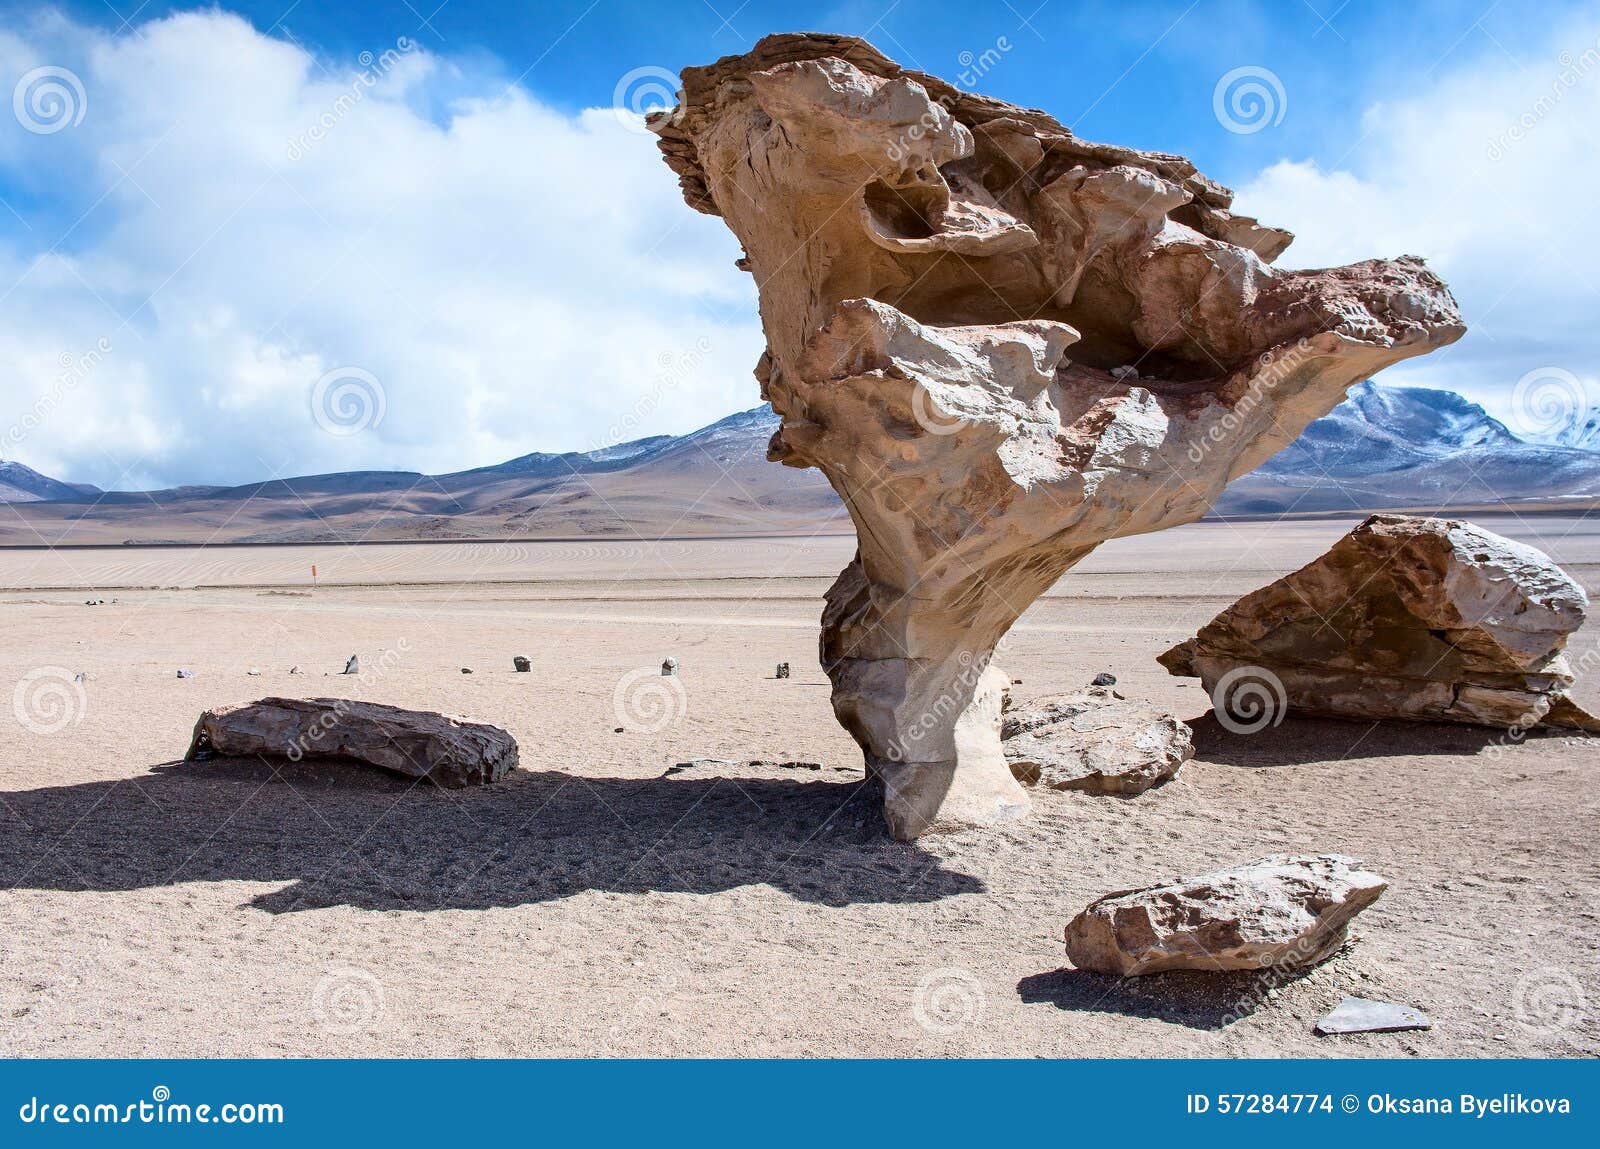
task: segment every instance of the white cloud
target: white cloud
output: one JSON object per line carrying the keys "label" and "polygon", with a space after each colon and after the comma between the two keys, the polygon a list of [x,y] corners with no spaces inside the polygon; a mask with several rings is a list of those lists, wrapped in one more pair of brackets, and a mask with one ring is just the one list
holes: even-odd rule
{"label": "white cloud", "polygon": [[1496,53],[1441,75],[1420,93],[1369,108],[1363,118],[1364,137],[1346,158],[1325,168],[1311,162],[1280,161],[1238,190],[1239,209],[1298,233],[1281,265],[1316,267],[1408,252],[1423,255],[1451,285],[1469,325],[1469,335],[1448,350],[1390,369],[1384,382],[1456,389],[1515,419],[1510,400],[1518,378],[1541,367],[1560,367],[1585,379],[1593,402],[1600,397],[1600,234],[1592,220],[1600,169],[1600,17],[1561,30],[1519,63]]}
{"label": "white cloud", "polygon": [[[38,65],[64,65],[81,78],[89,105],[79,125],[38,135],[0,114],[0,186],[33,230],[12,221],[0,253],[0,420],[10,424],[60,385],[63,357],[80,358],[106,338],[113,349],[69,388],[66,402],[1,451],[52,475],[124,487],[390,466],[438,472],[499,461],[532,450],[595,447],[616,428],[628,437],[687,430],[757,400],[750,372],[762,345],[749,278],[731,267],[739,248],[719,222],[686,209],[649,136],[603,109],[566,116],[517,88],[505,92],[424,51],[373,45],[373,58],[329,63],[219,12],[180,14],[115,38],[50,16],[0,35],[0,71],[7,84]],[[360,435],[329,435],[311,415],[314,381],[341,366],[369,371],[385,390],[383,421]]]}

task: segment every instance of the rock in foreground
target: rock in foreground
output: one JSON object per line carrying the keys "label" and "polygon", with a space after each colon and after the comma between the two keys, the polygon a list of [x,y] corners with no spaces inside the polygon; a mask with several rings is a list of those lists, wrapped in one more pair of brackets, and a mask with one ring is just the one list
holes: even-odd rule
{"label": "rock in foreground", "polygon": [[1027,708],[1006,715],[1002,724],[1003,749],[1013,776],[1022,784],[1130,798],[1170,779],[1193,754],[1192,731],[1182,720],[1147,705],[1128,701],[1107,688],[1093,686],[1084,692],[1041,698]]}
{"label": "rock in foreground", "polygon": [[412,711],[380,704],[331,698],[308,699],[268,698],[251,704],[205,711],[197,723],[186,760],[216,755],[263,756],[297,761],[310,757],[346,757],[408,778],[424,778],[444,787],[455,788],[494,782],[518,764],[518,748],[513,736],[498,727],[465,721],[431,712]]}
{"label": "rock in foreground", "polygon": [[1069,923],[1065,931],[1067,954],[1078,968],[1120,976],[1136,976],[1177,970],[1222,971],[1274,968],[1288,970],[1313,965],[1332,955],[1343,944],[1350,919],[1373,903],[1387,887],[1386,879],[1360,868],[1359,861],[1339,855],[1301,856],[1276,855],[1224,870],[1137,890],[1116,892],[1098,899]]}
{"label": "rock in foreground", "polygon": [[1588,601],[1582,588],[1542,552],[1460,520],[1373,515],[1311,564],[1237,601],[1188,640],[1159,657],[1172,674],[1200,677],[1217,710],[1253,729],[1289,711],[1333,717],[1433,720],[1527,729],[1542,725],[1598,730],[1600,723],[1565,697],[1574,677],[1561,649],[1583,620]]}
{"label": "rock in foreground", "polygon": [[1333,1011],[1323,1017],[1316,1025],[1315,1032],[1320,1035],[1330,1035],[1431,1029],[1432,1025],[1427,1016],[1408,1006],[1349,996],[1345,996]]}

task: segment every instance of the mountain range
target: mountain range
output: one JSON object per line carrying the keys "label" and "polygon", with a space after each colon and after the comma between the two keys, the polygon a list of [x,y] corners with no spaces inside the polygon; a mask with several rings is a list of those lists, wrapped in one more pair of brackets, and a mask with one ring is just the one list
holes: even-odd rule
{"label": "mountain range", "polygon": [[[1,545],[137,543],[383,541],[466,538],[790,534],[851,530],[842,505],[818,472],[782,467],[765,461],[765,447],[779,420],[766,405],[732,415],[684,436],[655,436],[592,451],[530,454],[495,465],[435,477],[414,472],[350,472],[275,480],[235,487],[194,486],[144,492],[107,492],[46,477],[18,463],[0,461]],[[1213,514],[1231,518],[1386,509],[1468,510],[1503,503],[1584,509],[1600,496],[1600,451],[1521,438],[1474,403],[1449,391],[1389,387],[1367,382],[1352,388],[1346,401],[1262,467],[1230,485]]]}

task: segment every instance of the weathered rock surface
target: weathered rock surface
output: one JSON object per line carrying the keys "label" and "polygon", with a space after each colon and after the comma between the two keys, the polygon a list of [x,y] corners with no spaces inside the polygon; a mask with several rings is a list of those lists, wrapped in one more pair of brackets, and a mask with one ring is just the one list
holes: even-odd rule
{"label": "weathered rock surface", "polygon": [[680,105],[649,120],[691,206],[722,217],[745,247],[740,265],[754,274],[768,347],[755,372],[782,423],[769,444],[769,459],[822,471],[849,507],[860,549],[828,594],[820,645],[837,716],[864,748],[868,770],[882,783],[890,831],[902,838],[1023,815],[1029,801],[1008,770],[999,735],[1002,674],[990,664],[997,642],[1035,598],[1103,540],[1197,520],[1230,480],[1262,463],[1375,370],[1457,339],[1465,329],[1447,289],[1413,257],[1323,271],[1276,271],[1269,264],[1292,237],[1230,212],[1231,194],[1178,156],[1086,142],[1048,115],[981,96],[896,65],[863,40],[826,34],[767,36],[749,53],[683,71]]}
{"label": "weathered rock surface", "polygon": [[1346,995],[1335,1008],[1316,1023],[1315,1032],[1320,1035],[1331,1035],[1376,1032],[1391,1032],[1432,1029],[1431,1020],[1419,1011],[1407,1006]]}
{"label": "weathered rock surface", "polygon": [[1193,754],[1192,730],[1175,716],[1145,704],[1128,701],[1105,687],[1091,687],[1082,693],[1041,698],[1027,708],[1005,714],[1001,727],[1003,750],[1012,775],[1025,786],[1034,785],[1130,798],[1170,779]]}
{"label": "weathered rock surface", "polygon": [[268,698],[245,706],[219,708],[204,712],[197,723],[186,758],[259,755],[274,758],[341,757],[355,760],[405,777],[424,778],[443,787],[456,788],[496,781],[518,764],[518,748],[513,736],[500,728],[428,712],[413,711],[380,704],[331,698],[302,699]]}
{"label": "weathered rock surface", "polygon": [[1301,856],[1276,855],[1224,870],[1146,888],[1109,894],[1094,902],[1068,924],[1065,930],[1067,953],[1077,967],[1126,977],[1178,970],[1218,971],[1272,968],[1288,970],[1316,964],[1335,953],[1345,941],[1348,924],[1355,915],[1376,901],[1387,886],[1386,879],[1362,869],[1359,861],[1339,855]]}
{"label": "weathered rock surface", "polygon": [[1242,598],[1189,639],[1159,657],[1172,674],[1200,677],[1218,711],[1254,725],[1270,710],[1338,717],[1450,721],[1524,730],[1541,725],[1600,730],[1600,723],[1565,696],[1575,677],[1561,649],[1585,617],[1585,590],[1541,552],[1463,521],[1375,514],[1303,569]]}

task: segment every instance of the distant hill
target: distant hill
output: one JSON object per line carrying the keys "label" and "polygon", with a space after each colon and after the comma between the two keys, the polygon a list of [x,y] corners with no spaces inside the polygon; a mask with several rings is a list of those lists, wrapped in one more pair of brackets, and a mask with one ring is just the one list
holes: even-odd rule
{"label": "distant hill", "polygon": [[[764,449],[779,420],[765,404],[682,436],[655,436],[593,451],[530,454],[492,466],[433,477],[414,472],[352,472],[278,480],[235,487],[184,487],[160,491],[109,493],[48,478],[14,463],[0,463],[0,501],[14,504],[0,524],[0,543],[305,542],[527,537],[712,535],[847,532],[851,526],[841,504],[818,472],[768,464]],[[1466,508],[1498,503],[1581,506],[1600,497],[1600,451],[1523,440],[1475,404],[1448,391],[1391,388],[1368,382],[1355,387],[1336,411],[1310,425],[1294,444],[1228,488],[1214,513],[1223,517],[1396,509]]]}
{"label": "distant hill", "polygon": [[68,500],[80,498],[94,498],[102,493],[99,488],[85,484],[71,484],[47,477],[20,463],[0,459],[0,502],[9,503]]}

